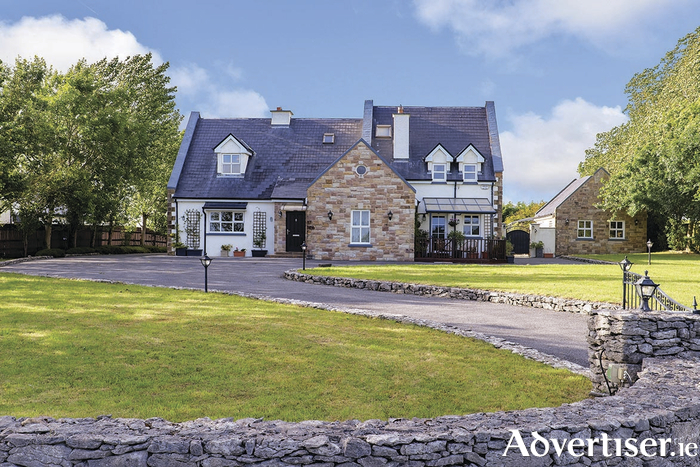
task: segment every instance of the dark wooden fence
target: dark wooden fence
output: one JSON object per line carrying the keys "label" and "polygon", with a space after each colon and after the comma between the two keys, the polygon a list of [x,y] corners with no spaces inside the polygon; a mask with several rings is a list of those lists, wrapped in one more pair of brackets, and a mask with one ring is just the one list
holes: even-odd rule
{"label": "dark wooden fence", "polygon": [[506,262],[506,240],[488,239],[468,238],[463,240],[446,238],[432,237],[419,239],[416,241],[415,256],[415,261],[431,262],[440,261],[460,262],[469,263],[495,263]]}
{"label": "dark wooden fence", "polygon": [[[66,250],[73,247],[91,247],[94,233],[93,229],[87,228],[79,229],[75,238],[66,226],[58,225],[53,225],[51,243],[53,248],[58,248]],[[0,227],[0,258],[18,258],[24,256],[24,237],[14,224]],[[137,246],[141,244],[141,228],[133,232],[125,232],[118,228],[112,231],[112,245],[126,245]],[[45,232],[41,227],[27,237],[27,254],[32,255],[45,248]],[[147,231],[145,239],[145,245],[167,246],[167,236],[159,235],[151,231]],[[107,245],[109,234],[107,230],[98,230],[95,246]]]}

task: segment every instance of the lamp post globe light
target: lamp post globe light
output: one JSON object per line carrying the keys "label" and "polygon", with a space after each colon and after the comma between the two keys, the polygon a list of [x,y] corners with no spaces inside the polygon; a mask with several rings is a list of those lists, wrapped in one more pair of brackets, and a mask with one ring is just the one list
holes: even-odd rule
{"label": "lamp post globe light", "polygon": [[635,284],[638,293],[641,299],[641,304],[639,309],[642,311],[652,311],[649,305],[649,299],[653,296],[656,289],[659,285],[655,283],[650,279],[648,275],[648,271],[645,271],[644,277],[638,280]]}
{"label": "lamp post globe light", "polygon": [[205,293],[208,292],[208,277],[207,272],[210,265],[212,261],[212,258],[208,257],[208,256],[205,251],[204,256],[200,258],[201,264],[203,265],[205,273]]}
{"label": "lamp post globe light", "polygon": [[648,241],[647,240],[646,245],[648,249],[648,265],[652,264],[651,263],[651,249],[653,245],[653,243],[649,238]]}
{"label": "lamp post globe light", "polygon": [[626,273],[630,271],[633,264],[632,262],[628,260],[626,255],[625,258],[619,263],[620,267],[623,272],[623,309],[626,309],[627,302]]}
{"label": "lamp post globe light", "polygon": [[303,268],[301,269],[305,270],[306,256],[307,245],[304,241],[301,246],[302,251],[303,255]]}

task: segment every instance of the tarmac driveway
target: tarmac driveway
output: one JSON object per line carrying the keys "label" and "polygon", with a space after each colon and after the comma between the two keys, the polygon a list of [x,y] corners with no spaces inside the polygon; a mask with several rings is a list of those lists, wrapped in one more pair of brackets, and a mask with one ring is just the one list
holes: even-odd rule
{"label": "tarmac driveway", "polygon": [[[301,261],[296,259],[250,258],[215,258],[208,270],[208,290],[233,291],[279,298],[316,302],[343,308],[356,308],[436,321],[508,340],[583,366],[587,368],[587,316],[576,314],[490,303],[434,298],[316,285],[289,281],[282,278],[282,273],[287,269],[301,268]],[[160,255],[112,255],[108,256],[89,256],[33,261],[1,267],[0,272],[13,272],[40,276],[107,280],[155,286],[171,286],[204,289],[204,270],[198,258]],[[307,261],[307,267],[314,267],[318,261]],[[353,264],[333,261],[334,265]]]}

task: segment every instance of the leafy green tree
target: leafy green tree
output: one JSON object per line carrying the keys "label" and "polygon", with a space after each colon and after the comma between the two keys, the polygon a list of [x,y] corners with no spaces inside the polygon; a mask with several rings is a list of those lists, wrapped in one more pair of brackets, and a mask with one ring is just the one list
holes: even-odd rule
{"label": "leafy green tree", "polygon": [[[629,122],[598,135],[595,146],[587,151],[585,161],[580,164],[579,171],[582,175],[590,175],[601,166],[612,174],[602,191],[602,207],[612,212],[626,212],[632,216],[643,209],[665,220],[665,231],[669,246],[678,249],[689,247],[697,250],[700,246],[700,232],[696,227],[700,219],[700,28],[680,40],[675,48],[667,54],[658,65],[636,74],[625,88],[629,101],[626,111],[629,117]],[[688,235],[698,237],[688,242]]]}
{"label": "leafy green tree", "polygon": [[547,203],[543,201],[538,202],[532,201],[528,203],[521,201],[514,203],[510,201],[503,206],[502,222],[507,225],[509,230],[516,229],[521,229],[526,230],[529,223],[528,221],[520,222],[515,222],[523,219],[532,218],[539,209]]}

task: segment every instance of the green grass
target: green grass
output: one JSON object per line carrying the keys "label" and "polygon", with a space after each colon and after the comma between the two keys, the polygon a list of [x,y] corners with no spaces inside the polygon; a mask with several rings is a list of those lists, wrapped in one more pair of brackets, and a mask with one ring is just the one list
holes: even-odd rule
{"label": "green grass", "polygon": [[484,343],[425,328],[333,312],[271,303],[218,294],[0,274],[0,415],[70,417],[81,417],[111,414],[116,417],[161,417],[174,421],[205,417],[259,417],[297,421],[307,419],[337,420],[400,417],[423,417],[552,406],[585,398],[591,386],[586,378],[542,365]]}
{"label": "green grass", "polygon": [[[496,291],[513,292],[617,303],[621,303],[622,287],[622,274],[618,265],[599,265],[571,262],[570,264],[516,265],[474,265],[435,263],[412,263],[396,265],[375,265],[306,269],[309,274],[427,284],[440,286],[472,288]],[[647,254],[632,254],[627,256],[634,264],[632,271],[641,274],[648,268],[651,279],[661,284],[661,289],[674,299],[687,306],[692,305],[694,295],[700,296],[700,255],[673,253],[652,253],[652,266],[647,266]],[[623,259],[625,255],[599,255],[588,257],[618,262]]]}

